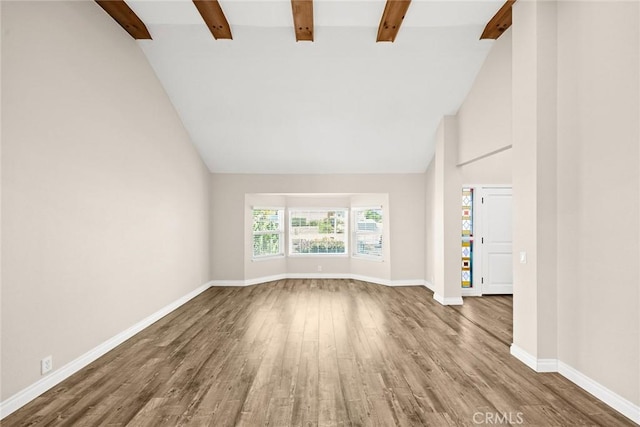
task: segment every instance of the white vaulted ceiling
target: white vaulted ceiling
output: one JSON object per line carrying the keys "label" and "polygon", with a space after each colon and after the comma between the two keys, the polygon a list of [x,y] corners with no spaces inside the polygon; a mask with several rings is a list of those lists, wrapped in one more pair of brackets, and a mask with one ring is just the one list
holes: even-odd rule
{"label": "white vaulted ceiling", "polygon": [[145,23],[154,40],[138,41],[167,92],[199,152],[212,172],[227,173],[404,173],[424,171],[433,154],[436,127],[443,115],[456,114],[493,42],[478,39],[484,27],[504,1],[412,1],[395,43],[376,43],[376,34],[385,3],[381,1],[314,1],[315,42],[296,42],[292,23],[291,2],[278,0],[221,0],[220,4],[231,27],[234,40],[215,40],[191,1],[128,0],[128,4]]}

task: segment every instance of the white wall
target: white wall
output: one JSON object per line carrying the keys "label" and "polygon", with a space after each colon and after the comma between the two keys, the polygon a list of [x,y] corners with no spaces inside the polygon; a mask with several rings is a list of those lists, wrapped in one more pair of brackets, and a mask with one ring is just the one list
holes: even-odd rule
{"label": "white wall", "polygon": [[[640,276],[638,269],[640,254],[640,182],[639,166],[640,72],[640,14],[638,2],[559,2],[558,7],[558,319],[558,358],[632,402],[640,406]],[[616,23],[607,27],[607,31],[594,33],[593,28],[603,23]]]}
{"label": "white wall", "polygon": [[57,369],[209,280],[208,227],[209,176],[164,91],[136,43],[94,2],[65,2],[2,2],[2,368],[2,401],[40,379],[40,359],[51,354]]}
{"label": "white wall", "polygon": [[[424,226],[425,208],[424,174],[356,175],[262,175],[240,174],[211,174],[211,275],[213,280],[245,280],[256,274],[256,270],[278,271],[282,266],[263,267],[262,265],[246,267],[247,263],[251,263],[250,253],[247,249],[247,207],[244,195],[259,193],[286,194],[291,193],[311,193],[354,194],[381,193],[388,194],[390,245],[391,250],[388,269],[390,280],[424,280]],[[290,273],[317,273],[317,262],[299,260],[286,266]],[[341,272],[347,268],[347,264],[342,265],[338,258],[327,263],[328,271]],[[380,266],[363,267],[350,263],[351,272],[358,271],[363,275],[368,271],[374,274]],[[260,261],[253,264],[266,262]]]}

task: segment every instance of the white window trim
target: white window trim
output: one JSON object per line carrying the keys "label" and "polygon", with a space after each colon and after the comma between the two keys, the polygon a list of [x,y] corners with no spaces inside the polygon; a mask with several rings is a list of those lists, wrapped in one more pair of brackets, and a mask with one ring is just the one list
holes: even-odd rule
{"label": "white window trim", "polygon": [[[353,251],[350,257],[375,262],[384,262],[384,250],[385,246],[384,231],[384,213],[383,206],[354,206],[351,208],[352,228],[351,238],[353,242]],[[356,222],[356,211],[363,211],[366,210],[383,210],[383,235],[381,253],[380,257],[366,254],[360,254],[356,252],[357,248],[357,235],[374,234],[379,234],[379,233],[367,231],[357,231]]]}
{"label": "white window trim", "polygon": [[274,255],[268,254],[270,255],[264,255],[256,257],[252,257],[251,261],[253,262],[257,262],[266,261],[277,259],[284,259],[286,255],[287,254],[281,253],[280,254]]}
{"label": "white window trim", "polygon": [[[286,220],[287,224],[287,248],[286,253],[288,257],[297,258],[329,257],[334,258],[349,258],[350,242],[350,232],[349,228],[350,224],[350,207],[293,207],[287,209],[287,216]],[[292,228],[291,226],[292,212],[327,212],[330,211],[341,211],[345,213],[345,237],[344,241],[345,245],[345,253],[293,253],[292,250],[293,246],[292,241]]]}
{"label": "white window trim", "polygon": [[[252,239],[252,261],[257,261],[270,260],[276,258],[284,258],[286,254],[285,228],[284,224],[286,220],[285,215],[286,211],[284,207],[251,206],[252,218],[252,224],[253,222],[253,212],[256,210],[271,210],[279,212],[279,229],[275,230],[257,231],[252,231],[251,237]],[[276,254],[254,255],[253,251],[253,240],[256,235],[266,235],[269,234],[279,234],[279,252]]]}

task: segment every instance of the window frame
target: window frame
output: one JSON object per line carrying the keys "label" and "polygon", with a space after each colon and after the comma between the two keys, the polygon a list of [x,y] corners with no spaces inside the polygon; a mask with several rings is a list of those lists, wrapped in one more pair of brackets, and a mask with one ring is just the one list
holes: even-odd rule
{"label": "window frame", "polygon": [[[286,250],[287,256],[292,257],[342,257],[349,258],[350,236],[350,226],[349,217],[350,212],[349,207],[293,207],[287,209],[287,252]],[[344,212],[344,224],[345,228],[343,241],[345,247],[344,252],[336,253],[332,253],[328,252],[324,253],[320,252],[316,253],[303,253],[293,252],[293,244],[294,236],[292,224],[294,216],[293,213],[327,213],[330,212]]]}
{"label": "window frame", "polygon": [[[384,218],[385,216],[383,206],[357,206],[351,208],[352,224],[352,230],[351,237],[353,242],[351,256],[353,258],[361,259],[371,261],[383,262],[385,257],[384,254],[385,245],[384,232]],[[382,219],[382,229],[378,231],[358,230],[357,223],[358,211],[367,211],[369,210],[377,210],[381,211]],[[360,253],[358,253],[358,235],[380,235],[381,240],[380,255],[375,255]]]}
{"label": "window frame", "polygon": [[[281,258],[285,257],[286,251],[285,230],[284,225],[286,220],[285,215],[285,207],[273,207],[253,206],[251,210],[252,236],[251,234],[252,256],[252,260],[255,261],[277,258]],[[278,229],[272,230],[254,231],[253,228],[255,217],[254,211],[276,211],[278,214]],[[272,253],[261,255],[255,255],[255,237],[259,235],[271,235],[276,233],[278,236],[278,253],[274,254]]]}

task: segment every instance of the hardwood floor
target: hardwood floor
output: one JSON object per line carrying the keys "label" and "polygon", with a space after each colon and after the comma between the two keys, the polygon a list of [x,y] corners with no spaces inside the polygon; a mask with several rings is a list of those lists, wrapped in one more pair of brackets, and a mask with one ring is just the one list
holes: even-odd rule
{"label": "hardwood floor", "polygon": [[467,298],[463,307],[443,307],[434,301],[432,293],[423,287],[388,287],[350,280],[285,280],[243,288],[212,288],[164,318],[2,421],[3,426],[55,425],[92,426],[96,425],[131,426],[319,425],[324,426],[355,425],[496,425],[496,418],[524,425],[553,426],[584,425],[616,426],[635,425],[558,374],[537,374],[508,354],[511,337],[511,297]]}

